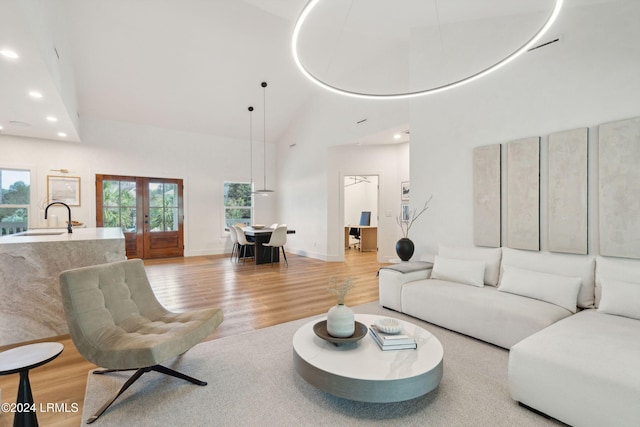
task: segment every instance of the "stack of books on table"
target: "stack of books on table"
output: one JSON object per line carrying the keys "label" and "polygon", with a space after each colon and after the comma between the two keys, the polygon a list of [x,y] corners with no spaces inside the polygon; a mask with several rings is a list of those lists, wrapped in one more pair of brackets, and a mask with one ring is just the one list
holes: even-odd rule
{"label": "stack of books on table", "polygon": [[387,334],[380,331],[373,325],[368,328],[373,339],[383,351],[391,350],[412,349],[417,349],[417,344],[414,338],[410,336],[401,334]]}

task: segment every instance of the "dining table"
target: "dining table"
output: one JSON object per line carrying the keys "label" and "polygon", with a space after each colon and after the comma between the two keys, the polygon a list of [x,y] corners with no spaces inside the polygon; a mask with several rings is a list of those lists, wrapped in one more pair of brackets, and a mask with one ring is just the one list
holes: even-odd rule
{"label": "dining table", "polygon": [[[262,228],[255,228],[251,226],[243,227],[243,230],[248,241],[253,241],[255,244],[254,253],[251,255],[254,256],[256,265],[268,263],[271,263],[271,252],[262,244],[269,242],[274,229],[266,227]],[[279,251],[276,251],[273,256],[273,262],[279,262]],[[291,229],[287,229],[287,234],[295,234],[295,230]]]}

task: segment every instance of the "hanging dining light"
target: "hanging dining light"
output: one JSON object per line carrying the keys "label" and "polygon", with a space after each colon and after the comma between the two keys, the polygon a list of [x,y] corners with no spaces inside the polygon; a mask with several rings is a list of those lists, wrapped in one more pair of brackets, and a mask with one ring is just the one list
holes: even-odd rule
{"label": "hanging dining light", "polygon": [[261,86],[263,89],[263,112],[264,116],[263,125],[264,139],[263,137],[264,148],[263,155],[264,153],[263,164],[263,170],[264,174],[263,179],[263,189],[255,191],[254,193],[262,195],[267,196],[271,193],[274,193],[274,190],[267,189],[266,182],[266,92],[267,82],[262,82]]}
{"label": "hanging dining light", "polygon": [[252,134],[253,134],[252,129],[253,129],[252,122],[252,116],[254,109],[253,105],[248,107],[248,108],[250,120],[249,119],[250,152],[250,182],[252,193],[253,191],[253,158],[252,149],[253,145]]}

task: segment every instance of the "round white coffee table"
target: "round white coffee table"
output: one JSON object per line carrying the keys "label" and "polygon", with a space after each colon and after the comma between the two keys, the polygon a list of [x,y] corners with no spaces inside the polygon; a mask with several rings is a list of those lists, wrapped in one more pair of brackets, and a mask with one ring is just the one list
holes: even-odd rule
{"label": "round white coffee table", "polygon": [[[382,351],[369,334],[356,343],[337,346],[318,337],[313,330],[313,326],[322,319],[318,319],[304,325],[293,336],[293,356],[295,369],[307,382],[328,393],[351,400],[380,403],[385,402],[397,402],[419,397],[433,390],[439,385],[443,371],[443,347],[437,338],[424,329],[409,322],[401,321],[403,333],[414,337],[417,342],[417,349]],[[356,321],[361,322],[368,327],[384,316],[356,314]]]}

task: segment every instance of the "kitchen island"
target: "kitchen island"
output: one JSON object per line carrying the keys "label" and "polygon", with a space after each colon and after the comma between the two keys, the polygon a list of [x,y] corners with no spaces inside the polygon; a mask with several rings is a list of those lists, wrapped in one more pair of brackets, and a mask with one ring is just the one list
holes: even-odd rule
{"label": "kitchen island", "polygon": [[74,228],[72,234],[62,229],[37,229],[0,238],[0,346],[67,334],[68,330],[63,310],[59,285],[59,274],[64,270],[122,260],[126,258],[124,236],[120,228]]}

